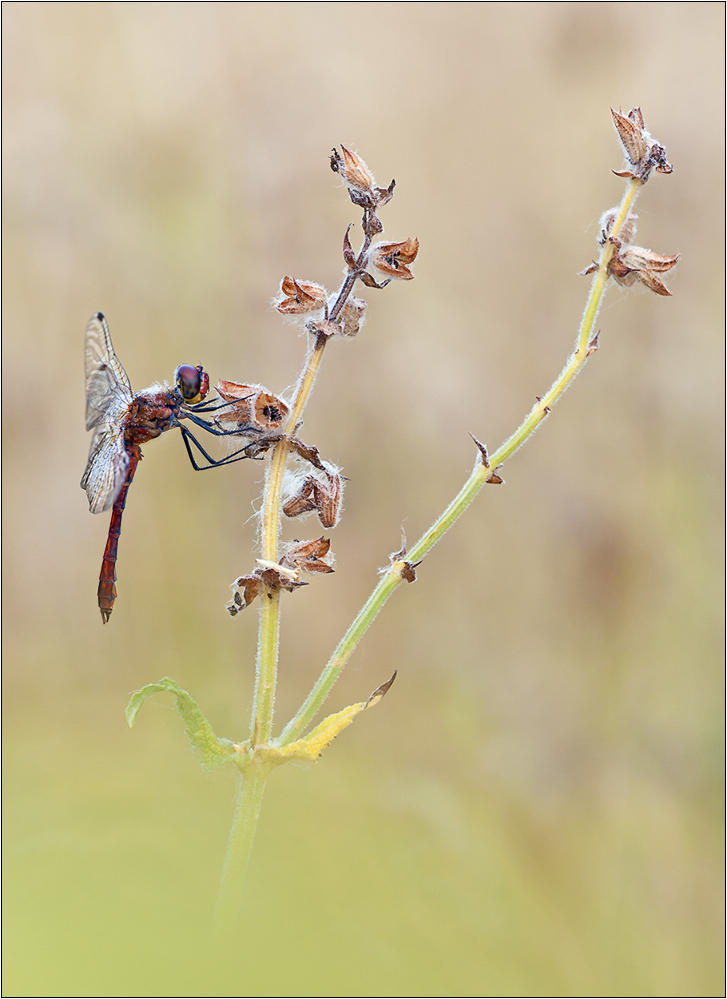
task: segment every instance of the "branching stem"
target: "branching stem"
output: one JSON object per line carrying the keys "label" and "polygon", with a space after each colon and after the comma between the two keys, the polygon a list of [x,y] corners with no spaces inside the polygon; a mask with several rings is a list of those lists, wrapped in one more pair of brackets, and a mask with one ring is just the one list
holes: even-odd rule
{"label": "branching stem", "polygon": [[[479,457],[468,480],[440,517],[404,557],[397,557],[388,567],[326,665],[308,697],[277,740],[271,740],[279,644],[280,590],[271,588],[261,599],[256,681],[251,722],[250,756],[239,764],[240,784],[218,903],[218,926],[233,927],[239,911],[242,884],[253,840],[265,784],[271,768],[265,756],[272,748],[286,746],[298,739],[316,715],[364,633],[402,580],[411,577],[410,566],[424,557],[464,511],[487,481],[500,481],[493,472],[525,442],[580,371],[595,346],[593,331],[608,277],[608,267],[615,245],[607,239],[602,249],[573,352],[547,394],[539,399],[514,433],[487,459]],[[283,438],[275,444],[266,479],[262,509],[262,557],[269,561],[277,561],[283,479],[289,448],[288,438],[295,433],[318,372],[328,337],[318,334],[308,353]],[[335,323],[352,291],[371,243],[367,234],[355,264],[345,278],[328,319]],[[631,178],[609,234],[616,240],[627,218],[642,182]]]}
{"label": "branching stem", "polygon": [[[260,608],[255,686],[250,726],[250,740],[253,753],[248,763],[240,764],[241,776],[217,906],[217,922],[219,926],[236,921],[245,872],[251,849],[261,801],[269,769],[258,765],[253,750],[270,742],[274,710],[279,649],[280,589],[271,589],[262,595]],[[294,434],[311,393],[328,339],[325,335],[318,334],[308,352],[285,430],[285,437],[274,446],[265,482],[261,518],[261,546],[263,559],[277,562],[282,485],[289,448],[288,437]],[[372,241],[366,234],[354,268],[349,272],[343,282],[329,316],[329,321],[335,322],[349,298]]]}
{"label": "branching stem", "polygon": [[[566,390],[587,360],[594,327],[608,277],[608,265],[615,246],[606,240],[600,255],[598,268],[594,276],[573,352],[562,371],[549,390],[535,405],[520,426],[490,457],[488,469],[479,457],[470,477],[443,513],[407,553],[407,561],[414,563],[420,561],[461,515],[491,475],[492,470],[498,467],[518,449],[548,414],[553,405]],[[316,715],[359,641],[387,600],[402,581],[401,570],[404,562],[393,562],[386,571],[327,663],[308,697],[277,740],[278,745],[286,745],[298,738]],[[642,183],[636,178],[630,180],[610,232],[612,238],[618,237]]]}

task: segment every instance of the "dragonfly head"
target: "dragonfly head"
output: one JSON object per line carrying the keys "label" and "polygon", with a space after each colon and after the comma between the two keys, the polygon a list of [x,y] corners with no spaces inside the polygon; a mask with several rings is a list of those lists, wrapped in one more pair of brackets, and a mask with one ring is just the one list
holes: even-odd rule
{"label": "dragonfly head", "polygon": [[175,385],[186,403],[194,404],[203,400],[209,392],[209,377],[201,366],[193,366],[184,364],[179,366],[175,372]]}

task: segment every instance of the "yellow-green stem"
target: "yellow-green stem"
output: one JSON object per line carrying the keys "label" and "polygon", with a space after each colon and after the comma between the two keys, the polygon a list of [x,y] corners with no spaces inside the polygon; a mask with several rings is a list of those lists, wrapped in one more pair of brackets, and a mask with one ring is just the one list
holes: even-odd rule
{"label": "yellow-green stem", "polygon": [[218,933],[225,927],[233,928],[238,918],[241,900],[241,889],[251,850],[260,810],[262,798],[269,771],[266,767],[259,765],[255,767],[248,767],[244,773],[240,772],[234,818],[228,843],[216,908],[216,922]]}
{"label": "yellow-green stem", "polygon": [[[261,596],[255,685],[251,723],[251,738],[254,745],[268,741],[271,735],[274,707],[279,645],[280,590],[268,590]],[[277,561],[281,494],[283,478],[289,446],[286,438],[274,445],[265,485],[262,510],[262,558],[269,561]],[[286,435],[293,434],[300,419],[316,378],[327,339],[318,335],[309,353],[285,430]]]}
{"label": "yellow-green stem", "polygon": [[[573,352],[562,371],[546,394],[540,398],[516,431],[490,456],[487,468],[479,458],[468,480],[443,513],[407,553],[407,560],[413,564],[422,559],[459,517],[492,474],[492,470],[499,466],[519,448],[545,417],[558,399],[566,390],[585,363],[593,337],[593,331],[608,277],[608,265],[614,251],[614,245],[607,241],[601,251],[598,268],[594,276]],[[324,668],[310,694],[276,741],[280,745],[286,745],[298,738],[317,713],[359,641],[385,603],[404,578],[401,573],[402,562],[395,562],[386,571]],[[635,178],[630,180],[610,232],[611,237],[617,238],[642,184]]]}

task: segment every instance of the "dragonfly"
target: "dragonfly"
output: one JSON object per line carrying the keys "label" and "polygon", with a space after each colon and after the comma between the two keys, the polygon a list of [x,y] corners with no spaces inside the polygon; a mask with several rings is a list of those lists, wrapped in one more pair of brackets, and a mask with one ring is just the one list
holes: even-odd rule
{"label": "dragonfly", "polygon": [[99,579],[98,603],[104,625],[108,622],[116,599],[116,561],[121,522],[129,488],[142,455],[140,446],[158,437],[167,430],[179,427],[190,460],[196,471],[218,467],[253,456],[250,443],[218,460],[211,456],[182,421],[186,420],[209,433],[219,437],[237,434],[250,436],[260,434],[259,428],[248,426],[225,431],[205,420],[201,414],[213,413],[231,404],[216,398],[208,401],[209,377],[200,365],[181,364],[175,371],[173,388],[165,383],[157,383],[137,393],[132,392],[130,381],[114,350],[106,318],[98,311],[88,322],[85,337],[86,428],[93,431],[88,460],[80,485],[86,490],[91,513],[97,514],[113,508]]}

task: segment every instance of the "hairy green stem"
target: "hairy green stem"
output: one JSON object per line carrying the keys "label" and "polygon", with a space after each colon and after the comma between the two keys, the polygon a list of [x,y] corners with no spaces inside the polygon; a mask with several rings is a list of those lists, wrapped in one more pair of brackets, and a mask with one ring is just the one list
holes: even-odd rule
{"label": "hairy green stem", "polygon": [[[280,610],[280,590],[268,590],[262,595],[260,608],[255,686],[251,722],[251,739],[253,747],[270,739],[272,728],[278,666]],[[275,445],[265,484],[262,512],[262,557],[269,561],[277,561],[282,483],[289,447],[287,439],[283,439]],[[308,354],[286,429],[286,435],[294,433],[313,386],[327,340],[322,336],[318,336]]]}
{"label": "hairy green stem", "polygon": [[[220,891],[217,910],[217,924],[234,923],[238,913],[242,887],[251,849],[264,788],[270,771],[253,756],[247,763],[240,764],[241,776]],[[250,726],[251,750],[269,743],[272,729],[279,653],[280,591],[271,589],[262,595],[260,608],[255,686]],[[277,562],[282,484],[289,447],[288,441],[284,438],[275,445],[266,478],[262,509],[262,558]],[[287,437],[294,434],[313,387],[328,338],[319,334],[308,351],[285,432]],[[354,271],[345,278],[329,318],[333,321],[337,318],[353,288],[357,275]],[[370,242],[368,235],[360,251],[359,264],[363,261]]]}
{"label": "hairy green stem", "polygon": [[[565,391],[582,368],[595,345],[591,347],[594,327],[608,278],[608,266],[614,251],[614,245],[607,241],[601,251],[598,268],[594,276],[573,352],[562,371],[546,394],[540,398],[520,426],[490,457],[487,466],[479,459],[464,486],[442,514],[406,554],[408,563],[416,563],[425,556],[464,511],[497,467],[519,448],[548,414],[553,405]],[[316,715],[361,638],[385,603],[404,578],[401,572],[404,562],[393,563],[386,571],[327,663],[308,697],[276,741],[278,745],[284,746],[297,739]],[[630,179],[610,233],[612,239],[618,236],[641,186],[640,180]]]}
{"label": "hairy green stem", "polygon": [[[493,472],[525,442],[576,376],[595,347],[593,330],[608,278],[608,266],[615,244],[605,241],[594,277],[572,355],[546,395],[540,398],[517,430],[487,459],[483,454],[476,462],[471,475],[443,513],[406,554],[391,563],[337,647],[305,701],[273,745],[285,746],[296,740],[315,717],[357,645],[390,596],[404,579],[411,579],[411,565],[419,562],[461,515],[485,483],[501,481]],[[255,755],[255,747],[269,745],[272,726],[278,655],[279,616],[279,591],[270,591],[262,597],[260,620],[256,682],[251,725],[252,757],[240,765],[241,779],[217,908],[218,926],[233,926],[239,911],[241,889],[257,823],[263,792],[270,768],[261,754]],[[266,560],[277,560],[282,481],[288,450],[286,439],[275,445],[265,486],[262,515],[262,554]],[[286,430],[288,435],[294,432],[315,380],[326,341],[320,335],[309,353]],[[641,185],[636,179],[630,181],[609,235],[617,238]],[[338,314],[355,281],[349,273],[333,311]]]}
{"label": "hairy green stem", "polygon": [[225,859],[215,914],[215,921],[218,928],[233,927],[238,919],[242,897],[241,890],[256,830],[264,790],[270,767],[258,764],[247,766],[244,772],[240,772],[235,811]]}

